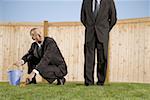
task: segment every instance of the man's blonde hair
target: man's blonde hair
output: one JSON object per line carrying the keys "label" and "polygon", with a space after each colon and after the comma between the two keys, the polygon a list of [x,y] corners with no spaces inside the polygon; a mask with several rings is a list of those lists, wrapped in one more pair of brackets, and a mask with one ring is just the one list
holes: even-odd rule
{"label": "man's blonde hair", "polygon": [[32,28],[30,31],[30,35],[31,35],[33,31],[37,30],[39,28]]}
{"label": "man's blonde hair", "polygon": [[30,34],[31,36],[33,32],[33,35],[35,33],[41,36],[42,36],[41,30],[38,28],[33,28],[30,30]]}

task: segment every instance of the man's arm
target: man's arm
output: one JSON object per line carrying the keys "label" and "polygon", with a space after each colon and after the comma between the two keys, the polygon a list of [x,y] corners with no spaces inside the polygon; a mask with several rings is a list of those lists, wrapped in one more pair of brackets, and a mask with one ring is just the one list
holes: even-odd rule
{"label": "man's arm", "polygon": [[24,65],[33,55],[33,51],[35,47],[35,44],[33,42],[30,48],[26,54],[22,57],[22,60],[24,61]]}
{"label": "man's arm", "polygon": [[110,32],[111,30],[116,23],[117,19],[117,15],[115,5],[113,0],[110,0],[110,6],[109,15],[110,21],[109,19],[110,23],[109,21],[110,25]]}
{"label": "man's arm", "polygon": [[85,7],[85,0],[83,0],[82,7],[81,8],[81,12],[80,19],[83,25],[86,26],[86,20]]}

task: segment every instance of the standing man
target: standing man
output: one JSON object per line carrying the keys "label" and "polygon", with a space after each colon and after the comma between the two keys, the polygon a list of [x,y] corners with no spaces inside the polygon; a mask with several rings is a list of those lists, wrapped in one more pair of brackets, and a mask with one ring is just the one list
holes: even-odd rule
{"label": "standing man", "polygon": [[95,84],[94,83],[94,78],[93,73],[94,75],[95,56],[95,48],[97,48],[97,79],[98,77],[97,85],[104,85],[106,75],[107,65],[107,59],[108,47],[109,33],[115,24],[117,20],[116,16],[116,12],[115,5],[113,0],[83,0],[81,12],[81,21],[85,27],[85,38],[84,53],[85,57],[84,74],[85,84],[86,86]]}
{"label": "standing man", "polygon": [[63,57],[54,39],[49,37],[43,37],[42,33],[41,32],[38,28],[33,28],[32,30],[31,28],[30,34],[32,38],[35,42],[32,43],[31,47],[28,52],[22,58],[22,59],[16,62],[15,65],[19,66],[24,65],[27,61],[28,65],[28,74],[30,74],[26,81],[28,85],[29,84],[32,83],[36,83],[35,77],[37,73],[38,74],[39,74],[51,84],[52,83],[57,79],[57,85],[64,85],[65,81],[65,79],[64,77],[67,73],[67,66]]}

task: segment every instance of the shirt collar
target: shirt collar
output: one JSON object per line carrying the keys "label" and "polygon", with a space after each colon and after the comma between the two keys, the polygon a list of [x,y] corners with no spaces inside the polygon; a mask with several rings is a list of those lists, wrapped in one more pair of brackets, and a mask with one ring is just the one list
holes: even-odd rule
{"label": "shirt collar", "polygon": [[43,40],[40,44],[36,42],[39,47],[41,47],[42,43],[43,45]]}
{"label": "shirt collar", "polygon": [[100,4],[100,1],[102,0],[97,0],[98,4]]}
{"label": "shirt collar", "polygon": [[[95,0],[93,0],[93,12],[95,8]],[[97,0],[97,1],[100,6],[100,1],[102,0]]]}

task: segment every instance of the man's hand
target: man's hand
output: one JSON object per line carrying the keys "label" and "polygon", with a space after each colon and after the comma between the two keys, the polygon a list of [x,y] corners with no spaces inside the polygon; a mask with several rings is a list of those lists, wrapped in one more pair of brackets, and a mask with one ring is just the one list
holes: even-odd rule
{"label": "man's hand", "polygon": [[24,63],[24,62],[25,61],[21,60],[16,62],[12,65],[16,65],[18,67],[22,66]]}

